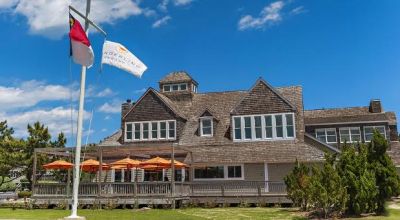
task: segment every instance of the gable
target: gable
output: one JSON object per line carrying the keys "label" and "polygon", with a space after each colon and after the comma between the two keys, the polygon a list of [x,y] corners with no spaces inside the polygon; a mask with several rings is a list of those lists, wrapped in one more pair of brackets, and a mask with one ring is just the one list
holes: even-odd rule
{"label": "gable", "polygon": [[278,92],[271,86],[262,80],[258,80],[257,82],[244,98],[240,101],[232,111],[232,114],[238,115],[257,114],[268,114],[288,112],[294,112],[297,110],[292,103],[287,100]]}
{"label": "gable", "polygon": [[124,121],[128,122],[135,121],[144,121],[165,120],[169,120],[178,118],[177,114],[150,88],[144,95],[131,109],[124,117]]}

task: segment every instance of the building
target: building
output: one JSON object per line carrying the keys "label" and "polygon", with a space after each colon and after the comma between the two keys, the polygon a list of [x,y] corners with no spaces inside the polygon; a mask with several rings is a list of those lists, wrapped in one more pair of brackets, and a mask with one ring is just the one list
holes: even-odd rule
{"label": "building", "polygon": [[[340,152],[343,142],[369,142],[374,129],[378,130],[390,141],[391,149],[390,153],[398,166],[400,157],[396,153],[400,147],[398,140],[396,115],[392,112],[385,112],[379,100],[372,100],[369,106],[337,109],[304,110],[302,86],[274,87],[259,78],[249,90],[199,93],[198,89],[199,85],[187,72],[180,72],[172,72],[159,81],[159,90],[150,88],[135,102],[129,100],[121,105],[121,129],[103,140],[99,145],[101,160],[107,162],[127,157],[143,158],[156,156],[171,157],[171,148],[175,148],[175,158],[189,165],[189,169],[176,170],[176,180],[187,184],[190,189],[184,196],[191,199],[230,197],[230,199],[261,197],[271,199],[267,201],[285,201],[285,187],[283,179],[293,167],[296,161],[312,164],[317,164],[323,161],[325,152]],[[114,170],[103,174],[104,182],[132,182],[136,180],[131,177],[138,176],[137,181],[143,183],[155,181],[162,182],[170,180],[172,171],[167,170],[157,173],[131,169],[133,170]]]}

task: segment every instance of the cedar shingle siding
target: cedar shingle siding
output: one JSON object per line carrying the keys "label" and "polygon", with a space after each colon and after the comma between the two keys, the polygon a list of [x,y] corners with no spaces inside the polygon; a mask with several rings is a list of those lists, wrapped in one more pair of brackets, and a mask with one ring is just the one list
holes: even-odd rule
{"label": "cedar shingle siding", "polygon": [[[363,126],[374,125],[385,125],[387,135],[391,142],[391,149],[390,153],[396,164],[400,164],[400,145],[397,136],[397,120],[394,112],[384,112],[380,100],[373,100],[370,106],[362,107],[310,110],[304,111],[302,86],[273,87],[260,78],[249,91],[234,91],[199,93],[191,89],[199,84],[186,72],[172,72],[160,81],[160,92],[151,88],[134,104],[124,103],[121,130],[107,138],[100,144],[106,146],[110,145],[137,146],[149,147],[164,143],[170,145],[175,142],[192,153],[186,155],[185,162],[191,164],[244,164],[246,179],[258,180],[264,175],[261,171],[265,163],[285,164],[284,167],[289,167],[295,160],[312,163],[323,161],[324,151],[333,152],[339,152],[340,146],[334,144],[326,145],[315,138],[315,129],[327,127],[337,129],[337,138],[339,142],[339,127],[359,126],[363,135]],[[285,140],[234,142],[232,138],[232,116],[262,114],[284,113],[295,112],[295,120],[296,138],[292,140]],[[123,143],[124,122],[167,120],[177,120],[177,139],[173,141],[150,141]],[[213,116],[213,137],[200,137],[200,116]],[[188,91],[163,91],[163,84],[187,83]],[[280,179],[283,174],[279,174]]]}

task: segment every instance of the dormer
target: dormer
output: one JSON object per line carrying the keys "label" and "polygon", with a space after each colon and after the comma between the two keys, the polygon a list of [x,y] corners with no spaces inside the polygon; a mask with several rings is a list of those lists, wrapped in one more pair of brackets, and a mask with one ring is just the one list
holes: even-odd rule
{"label": "dormer", "polygon": [[178,97],[184,97],[188,95],[189,95],[190,98],[192,94],[197,93],[197,90],[198,84],[187,72],[183,71],[176,71],[178,72],[173,72],[169,74],[159,81],[160,92],[167,96],[168,97],[174,99]]}

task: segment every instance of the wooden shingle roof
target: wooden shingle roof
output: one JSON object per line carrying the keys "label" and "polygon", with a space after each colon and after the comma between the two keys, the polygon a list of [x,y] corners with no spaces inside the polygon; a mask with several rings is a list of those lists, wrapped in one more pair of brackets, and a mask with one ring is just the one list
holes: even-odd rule
{"label": "wooden shingle roof", "polygon": [[192,81],[197,85],[198,83],[185,71],[175,71],[177,72],[172,72],[167,75],[162,79],[158,82],[162,84],[169,83],[173,83],[188,82]]}

